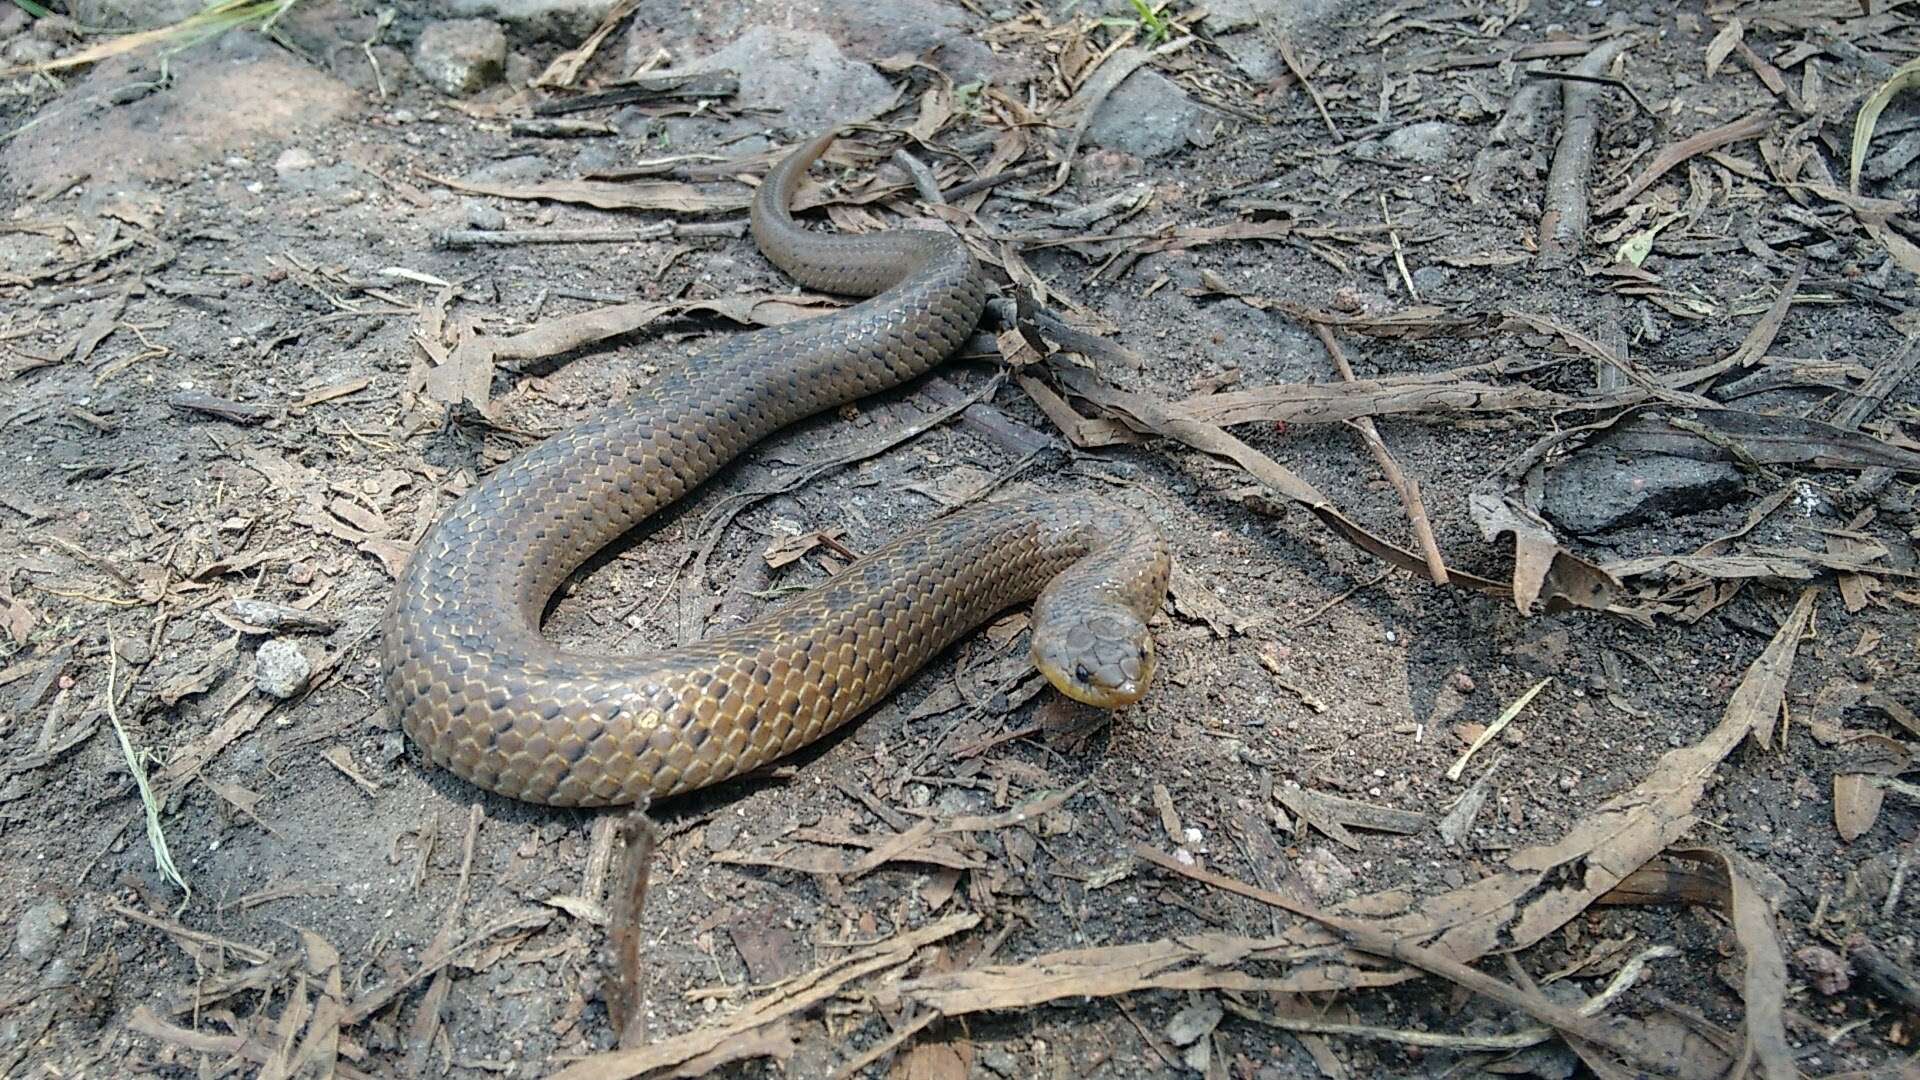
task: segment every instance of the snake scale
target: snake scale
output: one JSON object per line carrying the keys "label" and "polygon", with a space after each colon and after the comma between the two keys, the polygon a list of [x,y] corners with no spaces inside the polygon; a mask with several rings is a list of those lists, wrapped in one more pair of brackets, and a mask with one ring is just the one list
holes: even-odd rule
{"label": "snake scale", "polygon": [[740,628],[664,651],[619,656],[561,649],[542,636],[540,620],[557,587],[596,552],[697,486],[747,448],[791,423],[914,379],[939,365],[973,331],[989,286],[969,250],[949,232],[905,229],[861,236],[810,232],[793,219],[788,206],[807,168],[834,140],[831,132],[802,145],[772,168],[751,203],[752,236],[768,260],[804,286],[867,300],[829,315],[732,336],[637,396],[558,433],[491,473],[454,503],[423,537],[397,584],[382,625],[382,678],[388,707],[430,760],[477,786],[524,801],[565,806],[641,805],[741,775],[798,750],[864,713],[945,648],[1010,606],[1034,600],[1031,653],[1045,677],[1074,699],[1111,709],[1139,700],[1153,676],[1154,654],[1146,623],[1164,599],[1171,563],[1167,544],[1139,514],[1083,493],[1035,494],[981,503],[940,518],[852,563],[825,583]]}

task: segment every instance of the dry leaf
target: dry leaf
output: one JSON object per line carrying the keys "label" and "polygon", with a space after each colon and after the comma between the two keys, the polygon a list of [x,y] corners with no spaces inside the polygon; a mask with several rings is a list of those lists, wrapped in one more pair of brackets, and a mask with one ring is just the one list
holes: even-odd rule
{"label": "dry leaf", "polygon": [[1709,44],[1705,56],[1706,75],[1710,80],[1735,48],[1743,41],[1744,27],[1741,20],[1737,16],[1730,19]]}

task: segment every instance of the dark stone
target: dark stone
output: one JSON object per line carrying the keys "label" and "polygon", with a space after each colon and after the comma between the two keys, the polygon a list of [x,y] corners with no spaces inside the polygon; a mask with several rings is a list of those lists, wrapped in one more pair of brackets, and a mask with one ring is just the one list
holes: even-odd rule
{"label": "dark stone", "polygon": [[1739,498],[1746,491],[1742,474],[1735,465],[1662,455],[1640,455],[1625,459],[1605,449],[1581,452],[1551,471],[1546,481],[1542,509],[1545,516],[1570,534],[1588,536],[1650,520],[1660,515],[1679,516],[1723,506]]}

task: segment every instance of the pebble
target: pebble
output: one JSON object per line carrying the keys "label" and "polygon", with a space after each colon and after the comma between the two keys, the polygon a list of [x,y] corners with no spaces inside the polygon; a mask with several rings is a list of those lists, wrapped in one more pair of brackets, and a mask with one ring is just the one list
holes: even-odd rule
{"label": "pebble", "polygon": [[312,663],[296,642],[285,638],[276,638],[264,642],[256,652],[255,673],[256,686],[263,692],[282,700],[289,699],[304,691],[312,674]]}
{"label": "pebble", "polygon": [[1207,121],[1206,110],[1194,102],[1178,85],[1156,72],[1142,68],[1126,78],[1101,105],[1087,132],[1088,143],[1144,158],[1169,154],[1186,147],[1190,134],[1200,131]]}
{"label": "pebble", "polygon": [[1442,163],[1450,157],[1459,138],[1459,129],[1453,125],[1438,121],[1427,121],[1406,126],[1389,133],[1382,141],[1387,151],[1396,157],[1409,161],[1428,164]]}
{"label": "pebble", "polygon": [[15,932],[15,949],[22,957],[36,963],[44,960],[51,954],[70,919],[67,909],[56,900],[45,900],[28,908],[19,918]]}
{"label": "pebble", "polygon": [[498,208],[477,200],[468,200],[465,205],[465,212],[468,223],[475,229],[486,231],[498,231],[506,228],[507,222],[505,214]]}
{"label": "pebble", "polygon": [[275,160],[272,167],[278,173],[282,173],[312,169],[317,165],[317,161],[310,152],[302,148],[294,147],[282,152]]}
{"label": "pebble", "polygon": [[415,47],[414,66],[425,80],[444,93],[457,96],[473,94],[501,80],[505,74],[507,44],[504,32],[499,25],[484,19],[455,19],[431,22],[422,31]]}

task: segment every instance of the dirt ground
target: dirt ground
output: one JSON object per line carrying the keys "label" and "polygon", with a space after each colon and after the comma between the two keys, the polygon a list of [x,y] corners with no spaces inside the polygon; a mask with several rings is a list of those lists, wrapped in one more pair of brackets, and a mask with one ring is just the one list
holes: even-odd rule
{"label": "dirt ground", "polygon": [[[275,22],[44,70],[113,37],[118,4],[0,21],[0,571],[0,1073],[10,1077],[267,1075],[1120,1077],[1914,1075],[1920,1020],[1920,808],[1910,770],[1920,711],[1915,282],[1920,96],[1895,94],[1859,147],[1854,118],[1920,49],[1913,5],[1874,0],[1688,4],[1551,2],[1133,5],[738,1],[625,4],[575,73],[549,67],[599,26],[610,4],[302,0]],[[1019,612],[956,647],[861,722],[769,772],[663,804],[639,934],[638,1038],[616,1055],[608,934],[621,923],[619,818],[499,800],[423,762],[381,706],[376,624],[413,540],[480,473],[749,324],[820,312],[752,248],[741,208],[772,153],[828,123],[859,121],[800,200],[819,228],[956,227],[1027,302],[939,374],[774,438],[567,587],[547,630],[570,647],[617,650],[692,640],[761,612],[934,513],[1006,490],[1092,488],[1149,515],[1181,567],[1155,633],[1163,667],[1146,701],[1114,716],[1072,705],[1032,674]],[[535,111],[706,57],[739,80],[688,98],[643,81],[624,103]],[[895,149],[931,170],[942,204],[925,199]],[[485,86],[449,94],[461,63]]]}

